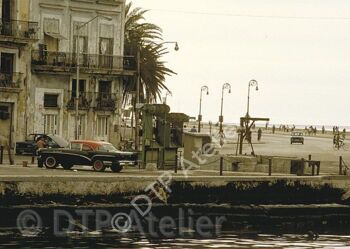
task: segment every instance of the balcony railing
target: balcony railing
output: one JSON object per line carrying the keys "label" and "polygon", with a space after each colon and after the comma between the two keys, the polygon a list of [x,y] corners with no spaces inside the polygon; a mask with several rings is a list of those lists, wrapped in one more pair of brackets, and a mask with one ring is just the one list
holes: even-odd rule
{"label": "balcony railing", "polygon": [[112,111],[116,109],[117,99],[117,94],[114,93],[98,92],[96,94],[96,105],[95,109],[97,110]]}
{"label": "balcony railing", "polygon": [[23,76],[23,74],[22,73],[14,72],[12,73],[0,73],[0,87],[11,88],[20,88],[20,84],[22,80]]}
{"label": "balcony railing", "polygon": [[[117,107],[117,103],[118,97],[116,93],[94,92],[80,92],[79,97],[79,109],[82,110],[87,110],[90,108],[94,108],[95,110],[104,111],[114,111]],[[67,102],[66,107],[71,110],[75,109],[75,91],[67,91]]]}
{"label": "balcony railing", "polygon": [[[96,69],[119,70],[123,69],[128,70],[136,70],[136,63],[134,57],[130,56],[117,56],[111,55],[89,54],[81,54],[79,62],[81,69]],[[77,58],[76,53],[57,52],[51,51],[41,50],[37,50],[32,52],[32,64],[36,65],[51,66],[58,68],[69,68],[76,67],[77,62]]]}
{"label": "balcony railing", "polygon": [[[79,95],[79,109],[86,110],[92,107],[93,93],[89,92],[80,92]],[[74,109],[75,107],[75,102],[76,92],[74,91],[68,91],[67,94],[68,98],[67,107],[69,109]]]}
{"label": "balcony railing", "polygon": [[37,39],[38,23],[36,22],[32,22],[16,20],[11,20],[7,21],[0,19],[0,36],[8,36],[18,38],[33,39]]}

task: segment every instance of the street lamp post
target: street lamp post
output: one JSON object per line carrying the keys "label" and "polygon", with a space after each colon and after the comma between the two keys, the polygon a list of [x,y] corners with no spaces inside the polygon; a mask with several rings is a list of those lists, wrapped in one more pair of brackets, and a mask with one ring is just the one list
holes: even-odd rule
{"label": "street lamp post", "polygon": [[248,86],[248,92],[247,107],[247,111],[246,115],[248,118],[249,114],[249,110],[250,94],[250,87],[255,86],[256,86],[256,91],[258,91],[258,82],[255,80],[253,79],[249,81]]}
{"label": "street lamp post", "polygon": [[223,102],[224,90],[227,89],[228,89],[228,93],[231,93],[231,85],[228,83],[224,83],[222,87],[222,91],[221,104],[221,110],[219,120],[220,125],[219,129],[219,133],[222,134],[223,134],[223,126],[222,128],[223,122]]}
{"label": "street lamp post", "polygon": [[206,91],[207,96],[209,94],[209,90],[207,86],[206,85],[201,87],[200,96],[199,110],[198,121],[198,132],[202,131],[201,130],[201,123],[202,119],[201,110],[202,96],[202,92],[205,91]]}
{"label": "street lamp post", "polygon": [[75,103],[76,101],[75,108],[75,139],[77,140],[79,137],[79,127],[78,123],[79,119],[79,94],[80,88],[79,90],[80,72],[80,30],[89,23],[96,19],[96,18],[101,17],[107,20],[111,21],[112,19],[113,18],[103,16],[101,15],[96,15],[95,17],[84,23],[76,27],[77,34],[76,49],[76,55],[77,57],[76,62],[77,66],[76,77],[76,86]]}
{"label": "street lamp post", "polygon": [[172,96],[172,93],[169,91],[167,91],[165,95],[165,97],[163,103],[166,104],[167,100],[167,96]]}
{"label": "street lamp post", "polygon": [[[136,99],[135,118],[135,150],[138,150],[140,142],[139,139],[139,117],[140,97],[140,88],[141,74],[141,70],[140,59],[141,61],[140,47],[138,47],[137,52],[137,73],[136,92]],[[159,44],[174,43],[175,45],[174,50],[177,51],[179,50],[179,47],[177,42],[170,41],[164,42],[163,42]]]}

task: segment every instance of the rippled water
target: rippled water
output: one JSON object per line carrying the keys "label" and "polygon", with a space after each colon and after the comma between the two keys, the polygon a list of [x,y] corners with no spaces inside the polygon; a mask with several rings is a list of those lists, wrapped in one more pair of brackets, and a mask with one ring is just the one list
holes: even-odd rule
{"label": "rippled water", "polygon": [[322,235],[316,240],[309,240],[306,236],[298,235],[286,235],[280,236],[259,234],[252,237],[231,235],[226,234],[219,237],[211,239],[195,238],[156,239],[151,239],[141,236],[126,234],[122,235],[118,234],[99,236],[75,236],[67,238],[47,237],[24,237],[18,236],[14,237],[3,234],[0,238],[0,248],[64,248],[152,248],[288,248],[292,249],[303,248],[350,248],[350,236],[326,235]]}

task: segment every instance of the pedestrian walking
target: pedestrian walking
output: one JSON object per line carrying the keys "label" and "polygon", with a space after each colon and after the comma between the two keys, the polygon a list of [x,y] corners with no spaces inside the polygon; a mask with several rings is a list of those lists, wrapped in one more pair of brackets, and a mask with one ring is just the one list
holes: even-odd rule
{"label": "pedestrian walking", "polygon": [[274,124],[272,127],[272,134],[276,133],[275,132],[275,130],[276,128]]}

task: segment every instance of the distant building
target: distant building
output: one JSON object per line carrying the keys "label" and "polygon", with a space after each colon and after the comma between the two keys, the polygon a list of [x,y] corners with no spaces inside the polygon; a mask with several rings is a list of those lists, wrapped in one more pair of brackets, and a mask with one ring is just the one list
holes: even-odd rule
{"label": "distant building", "polygon": [[[54,133],[69,139],[75,139],[75,109],[77,58],[76,50],[79,26],[80,66],[79,95],[79,131],[78,135],[79,139],[90,139],[103,140],[118,144],[120,139],[121,112],[123,86],[122,77],[130,77],[134,75],[135,63],[132,58],[123,57],[124,21],[125,0],[30,0],[30,20],[37,22],[39,26],[38,39],[32,47],[31,62],[27,66],[27,71],[31,67],[30,88],[28,92],[28,106],[27,133]],[[100,16],[81,28],[81,25],[99,15]]]}
{"label": "distant building", "polygon": [[0,0],[0,134],[9,139],[12,146],[14,145],[15,141],[22,140],[30,130],[28,122],[28,118],[31,114],[27,104],[28,103],[27,94],[31,90],[30,83],[30,73],[31,47],[33,43],[37,41],[38,29],[38,23],[32,21],[29,11],[30,1],[24,0]]}

